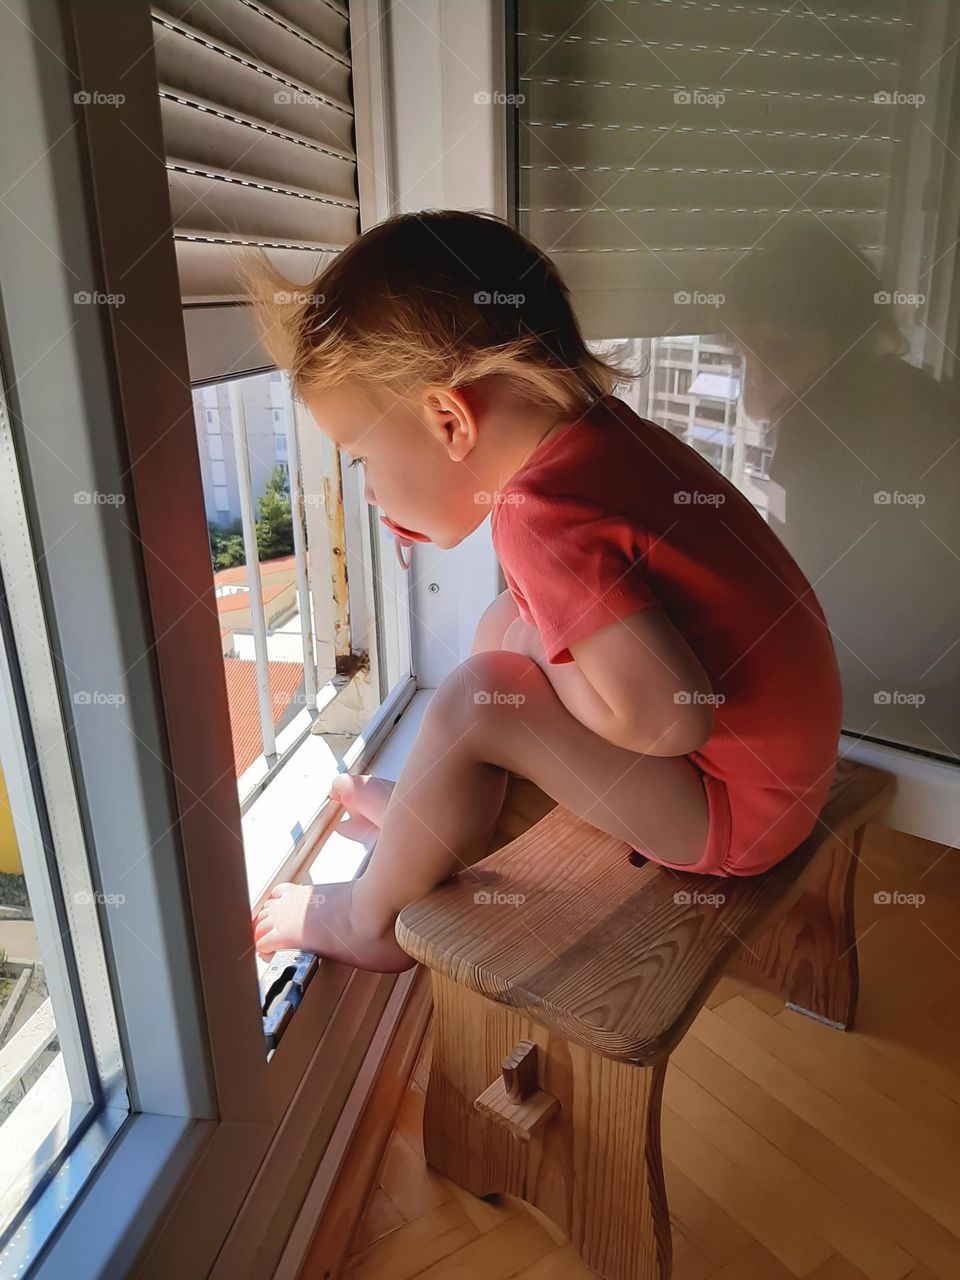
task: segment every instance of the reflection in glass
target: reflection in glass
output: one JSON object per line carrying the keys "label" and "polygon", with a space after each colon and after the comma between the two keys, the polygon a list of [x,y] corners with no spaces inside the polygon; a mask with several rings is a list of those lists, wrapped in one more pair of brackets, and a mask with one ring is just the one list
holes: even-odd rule
{"label": "reflection in glass", "polygon": [[621,389],[633,407],[697,449],[749,496],[812,582],[831,628],[843,681],[845,730],[955,759],[960,743],[960,424],[957,386],[960,181],[958,58],[954,7],[926,0],[911,5],[889,0],[819,11],[813,6],[717,5],[709,0],[585,6],[521,0],[517,25],[519,227],[550,252],[569,286],[588,340],[645,377]]}

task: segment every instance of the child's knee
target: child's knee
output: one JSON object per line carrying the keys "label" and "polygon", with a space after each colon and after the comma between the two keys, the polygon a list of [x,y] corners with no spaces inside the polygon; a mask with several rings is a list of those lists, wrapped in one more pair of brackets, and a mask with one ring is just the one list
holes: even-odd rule
{"label": "child's knee", "polygon": [[500,721],[504,715],[517,713],[536,695],[545,678],[535,662],[523,655],[507,651],[490,651],[472,655],[447,675],[434,693],[426,710],[432,721],[457,736],[478,725],[488,725],[492,720]]}
{"label": "child's knee", "polygon": [[477,706],[515,705],[518,697],[530,691],[531,682],[535,680],[539,669],[535,661],[523,654],[510,650],[502,650],[497,652],[486,652],[472,655],[461,663],[454,674],[458,676],[468,703]]}

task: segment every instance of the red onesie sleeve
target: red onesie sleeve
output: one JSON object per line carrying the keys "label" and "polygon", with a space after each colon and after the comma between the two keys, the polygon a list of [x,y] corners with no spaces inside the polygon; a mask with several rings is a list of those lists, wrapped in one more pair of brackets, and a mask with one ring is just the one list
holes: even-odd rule
{"label": "red onesie sleeve", "polygon": [[492,516],[492,539],[509,588],[525,621],[536,625],[550,663],[572,662],[569,645],[605,626],[661,602],[648,584],[643,558],[645,533],[621,517],[573,495],[552,495],[521,490],[501,494]]}

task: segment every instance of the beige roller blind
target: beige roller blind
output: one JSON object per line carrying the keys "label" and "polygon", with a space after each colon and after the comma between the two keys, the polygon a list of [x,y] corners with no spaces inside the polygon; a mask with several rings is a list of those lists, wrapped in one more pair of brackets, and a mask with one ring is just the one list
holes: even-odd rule
{"label": "beige roller blind", "polygon": [[[784,0],[732,3],[709,0],[610,0],[586,6],[579,0],[518,0],[517,34],[519,160],[518,215],[521,229],[551,253],[572,290],[589,338],[651,336],[676,328],[675,293],[722,293],[724,272],[787,210],[808,208],[877,261],[885,245],[892,174],[898,158],[896,96],[903,50],[910,38],[909,6],[899,0],[850,0],[793,5]],[[691,306],[685,314],[684,332],[709,332],[716,323],[716,310]]]}
{"label": "beige roller blind", "polygon": [[263,366],[244,307],[235,305],[241,298],[229,253],[230,246],[260,246],[289,278],[305,284],[359,232],[347,9],[339,0],[220,0],[169,0],[153,11],[156,61],[173,225],[193,378],[200,379]]}

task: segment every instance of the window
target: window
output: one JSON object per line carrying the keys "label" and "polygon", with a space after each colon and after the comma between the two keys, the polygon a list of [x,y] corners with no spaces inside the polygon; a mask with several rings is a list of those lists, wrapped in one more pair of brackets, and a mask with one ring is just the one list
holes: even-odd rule
{"label": "window", "polygon": [[[220,384],[229,408],[222,413],[222,441],[233,462],[228,475],[225,461],[211,463],[209,482],[218,511],[239,513],[238,519],[208,524],[212,584],[217,606],[238,796],[244,816],[244,842],[250,898],[254,903],[296,855],[325,801],[328,785],[382,704],[384,687],[388,693],[410,674],[391,665],[391,648],[378,643],[395,625],[384,608],[370,553],[371,527],[360,485],[302,407],[294,405],[285,378],[267,372]],[[358,843],[350,858],[344,848],[337,860],[340,871],[356,872],[365,850]],[[386,554],[387,591],[394,590],[393,557]],[[291,434],[275,435],[277,415]],[[198,447],[205,431],[197,414]],[[285,767],[295,754],[296,769]]]}
{"label": "window", "polygon": [[834,636],[844,689],[846,731],[953,761],[960,700],[960,593],[955,589],[960,539],[960,450],[956,450],[960,185],[956,35],[938,3],[875,3],[837,14],[812,6],[785,6],[771,25],[769,5],[696,3],[577,6],[520,0],[516,21],[514,205],[519,227],[551,252],[570,288],[585,332],[594,347],[645,376],[620,388],[635,409],[683,439],[741,488],[776,531],[815,588]]}
{"label": "window", "polygon": [[[86,677],[67,660],[59,668],[53,658],[19,469],[23,462],[8,413],[9,368],[3,368],[0,395],[0,847],[0,1256],[14,1260],[40,1248],[56,1224],[58,1197],[63,1208],[83,1188],[83,1175],[64,1193],[59,1173],[73,1154],[89,1174],[127,1118],[129,1107],[125,1071],[102,932],[104,918],[123,914],[125,893],[95,877],[73,778],[72,742],[124,718],[125,692],[87,667]],[[73,492],[66,532],[75,537],[87,526],[116,520],[124,495],[81,487]],[[21,1229],[31,1204],[47,1201],[27,1234]]]}
{"label": "window", "polygon": [[[154,11],[154,35],[181,297],[195,402],[216,409],[217,447],[206,416],[195,415],[198,447],[212,462],[202,474],[211,558],[211,595],[216,604],[250,900],[254,903],[277,880],[302,872],[332,777],[366,747],[367,728],[392,697],[412,691],[407,595],[384,531],[364,503],[358,473],[345,472],[332,448],[259,349],[235,282],[233,252],[238,244],[263,246],[286,277],[306,284],[359,230],[345,13],[335,4],[275,21],[238,2],[216,9],[175,5]],[[223,182],[222,173],[236,170],[244,184]],[[267,121],[267,135],[250,124]],[[357,845],[352,870],[364,853]]]}

